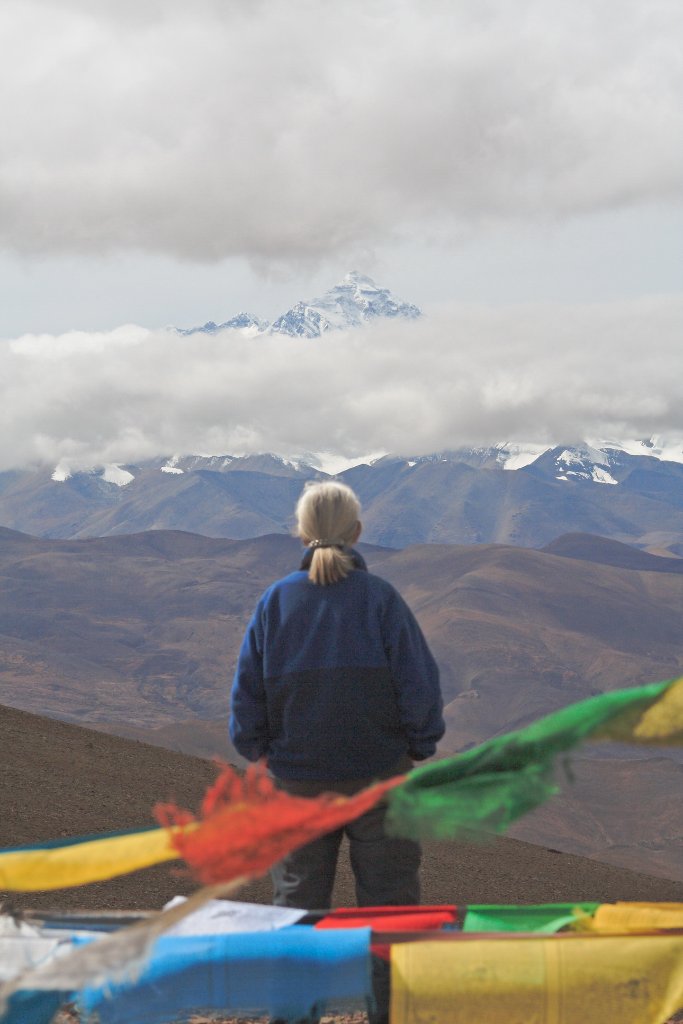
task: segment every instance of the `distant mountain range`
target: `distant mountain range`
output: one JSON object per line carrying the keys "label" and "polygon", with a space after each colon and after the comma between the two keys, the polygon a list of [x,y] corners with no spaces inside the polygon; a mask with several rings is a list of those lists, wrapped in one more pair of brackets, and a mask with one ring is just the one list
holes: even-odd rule
{"label": "distant mountain range", "polygon": [[[621,444],[543,446],[508,444],[411,457],[386,456],[346,469],[337,476],[357,490],[363,506],[364,539],[394,548],[422,542],[467,544],[502,543],[541,548],[563,533],[593,533],[657,553],[683,556],[683,453],[675,446],[666,447],[651,440]],[[64,467],[0,472],[0,525],[45,537],[74,538],[115,535],[153,529],[180,529],[216,537],[245,538],[276,532],[291,532],[294,504],[306,480],[327,477],[314,455],[288,460],[273,455],[159,458],[134,465],[118,465],[70,474]]]}
{"label": "distant mountain range", "polygon": [[354,329],[378,318],[392,318],[414,319],[422,315],[419,307],[394,298],[388,289],[380,287],[369,277],[354,271],[347,274],[342,281],[325,293],[322,297],[298,302],[291,308],[271,322],[250,313],[243,312],[220,324],[210,321],[203,325],[179,330],[181,335],[213,334],[226,329],[239,330],[252,334],[269,333],[312,338],[319,337],[330,330]]}
{"label": "distant mountain range", "polygon": [[[153,529],[176,529],[238,539],[291,530],[293,507],[305,481],[333,473],[356,489],[363,504],[364,537],[371,543],[399,547],[417,543],[503,543],[539,548],[565,533],[594,533],[653,551],[683,556],[683,446],[655,437],[641,440],[595,440],[556,445],[507,441],[488,446],[459,448],[426,455],[395,454],[345,461],[331,453],[232,455],[171,455],[127,465],[117,463],[78,472],[67,464],[0,472],[0,525],[39,536],[65,538],[107,536]],[[420,318],[418,306],[398,300],[368,277],[353,271],[321,297],[298,303],[271,323],[245,312],[219,324],[211,322],[179,332],[188,336],[232,329],[255,335],[266,333],[315,338],[340,329],[356,330],[374,321]]]}
{"label": "distant mountain range", "polygon": [[[0,703],[205,756],[216,753],[237,761],[227,739],[228,694],[242,632],[258,597],[270,582],[298,565],[301,547],[293,538],[277,534],[240,542],[169,531],[78,541],[55,541],[0,529]],[[448,729],[440,753],[454,752],[593,694],[682,674],[683,560],[659,557],[594,537],[564,537],[547,552],[497,545],[421,545],[400,551],[364,546],[370,568],[397,586],[416,612],[441,668]],[[603,806],[610,792],[622,792],[621,805],[612,807],[609,829],[596,826],[603,811],[595,811],[588,827],[578,804],[562,824],[562,810],[530,822],[521,838],[536,838],[548,845],[611,859],[616,863],[678,878],[683,860],[681,804],[670,797],[680,790],[682,765],[670,757],[647,761],[648,768],[625,762],[610,769],[616,790],[603,790],[590,771],[581,773],[593,807]]]}

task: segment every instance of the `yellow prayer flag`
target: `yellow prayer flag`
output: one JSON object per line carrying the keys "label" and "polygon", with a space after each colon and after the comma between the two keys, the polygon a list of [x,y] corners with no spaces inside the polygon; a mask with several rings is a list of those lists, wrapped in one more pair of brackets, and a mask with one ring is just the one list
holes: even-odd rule
{"label": "yellow prayer flag", "polygon": [[665,691],[658,701],[644,712],[640,721],[634,730],[633,738],[637,742],[655,743],[659,742],[670,744],[676,740],[683,743],[683,677]]}
{"label": "yellow prayer flag", "polygon": [[603,934],[633,932],[651,932],[661,930],[683,929],[683,903],[640,903],[618,902],[614,904],[602,904],[592,917],[586,918],[585,929]]}
{"label": "yellow prayer flag", "polygon": [[608,937],[569,934],[542,938],[458,939],[448,941],[395,944],[392,949],[392,977],[391,1024],[527,1024],[662,1024],[683,1006],[683,935],[663,935]]}
{"label": "yellow prayer flag", "polygon": [[612,740],[622,742],[659,746],[680,745],[683,741],[683,676],[671,682],[665,690],[644,709],[638,705],[628,706],[620,713],[592,733],[591,738],[595,740]]}
{"label": "yellow prayer flag", "polygon": [[5,851],[0,856],[0,890],[21,891],[51,890],[82,885],[107,879],[178,858],[178,853],[171,844],[169,830],[159,828],[128,834],[96,838],[62,846]]}

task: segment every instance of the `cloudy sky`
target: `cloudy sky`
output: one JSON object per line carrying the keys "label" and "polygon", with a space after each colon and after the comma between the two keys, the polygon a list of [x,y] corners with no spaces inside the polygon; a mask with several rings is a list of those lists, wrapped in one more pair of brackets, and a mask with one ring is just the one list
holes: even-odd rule
{"label": "cloudy sky", "polygon": [[[427,451],[474,441],[663,433],[683,437],[682,273],[683,261],[683,7],[671,0],[352,0],[334,5],[315,0],[5,0],[1,8],[3,109],[0,161],[0,423],[0,468],[38,461],[115,462],[180,451],[335,450],[350,455],[376,450]],[[203,341],[177,339],[160,327],[224,320],[245,308],[267,318],[324,290],[355,267],[425,310],[424,321],[397,329],[384,326],[314,345],[282,339],[254,342],[229,334]]]}

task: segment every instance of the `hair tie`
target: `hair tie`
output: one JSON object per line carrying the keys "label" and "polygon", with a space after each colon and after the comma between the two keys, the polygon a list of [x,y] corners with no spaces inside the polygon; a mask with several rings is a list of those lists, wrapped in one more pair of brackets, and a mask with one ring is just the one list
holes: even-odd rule
{"label": "hair tie", "polygon": [[343,547],[343,542],[339,541],[330,542],[317,539],[315,539],[309,543],[308,547],[312,549],[321,549],[333,547]]}

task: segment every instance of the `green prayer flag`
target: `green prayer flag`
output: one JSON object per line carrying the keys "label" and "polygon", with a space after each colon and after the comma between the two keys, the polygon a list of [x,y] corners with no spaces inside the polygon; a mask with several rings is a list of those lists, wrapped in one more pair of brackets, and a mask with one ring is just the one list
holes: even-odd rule
{"label": "green prayer flag", "polygon": [[575,922],[584,915],[592,916],[601,904],[592,902],[535,905],[468,905],[462,929],[465,932],[527,932],[554,933]]}
{"label": "green prayer flag", "polygon": [[[388,829],[394,834],[418,838],[480,838],[487,833],[502,833],[513,822],[560,790],[552,778],[556,759],[591,737],[664,744],[681,743],[680,716],[683,699],[683,678],[609,692],[573,704],[534,722],[524,728],[487,741],[476,747],[446,759],[414,769],[403,783],[388,794]],[[662,711],[656,705],[666,697],[666,713],[648,717],[648,711]]]}

